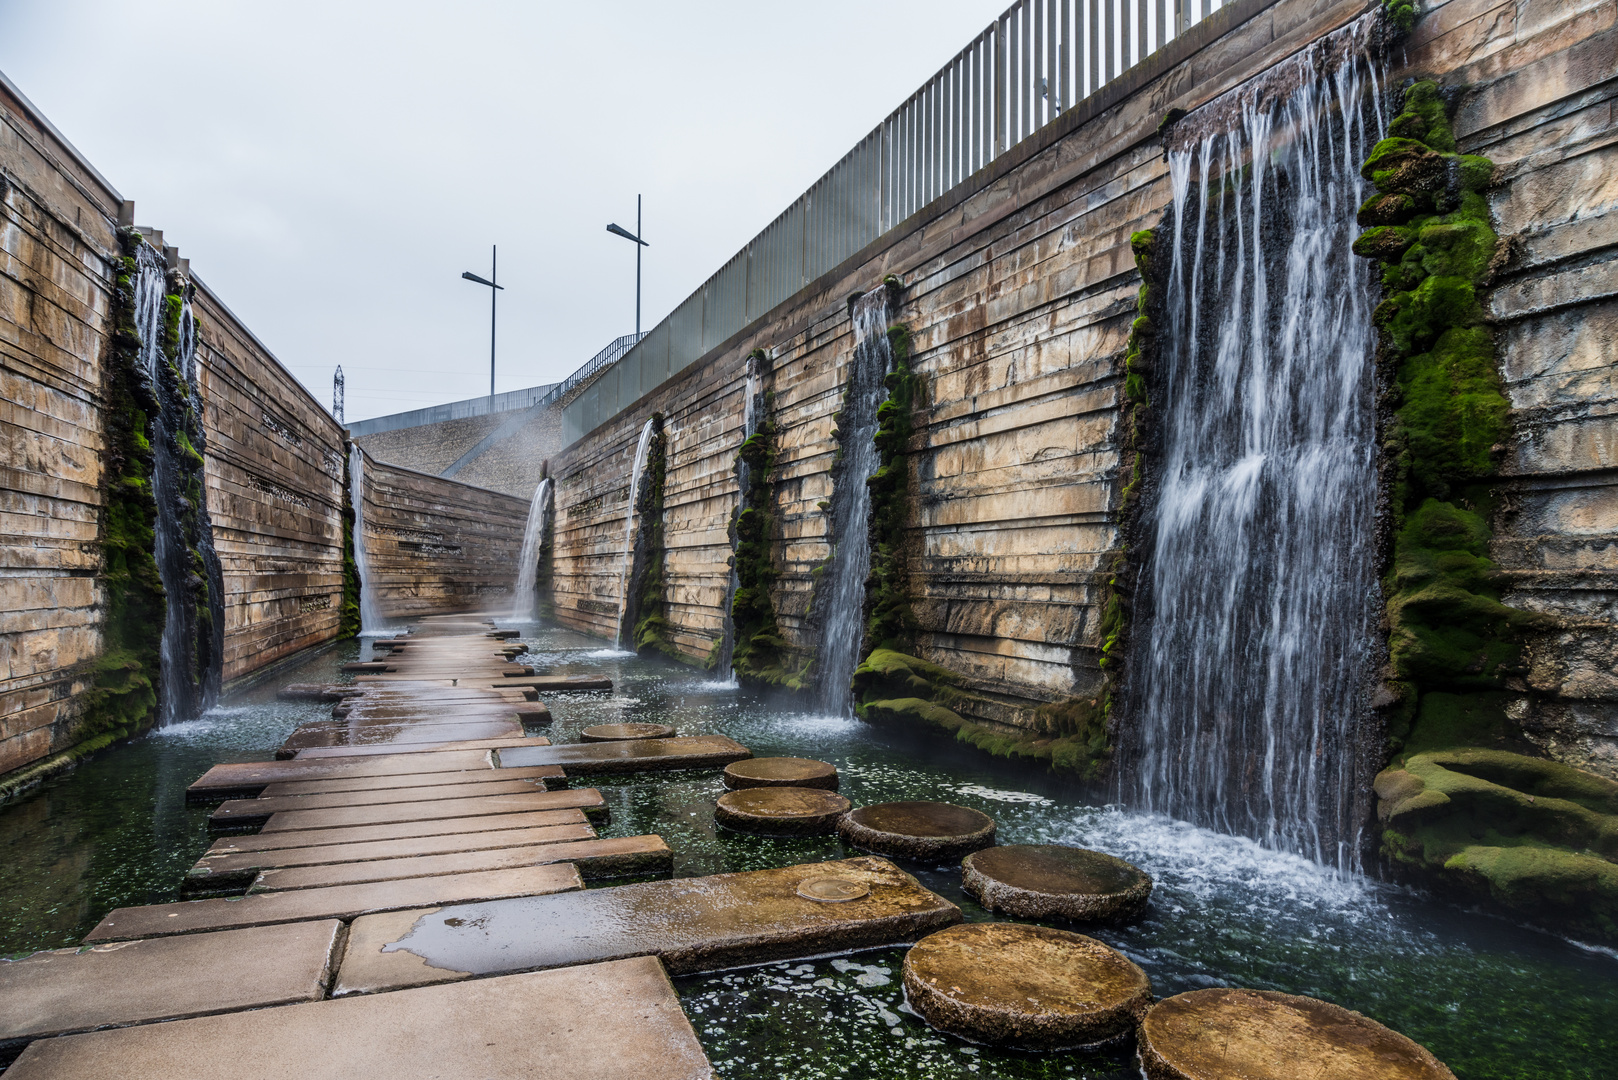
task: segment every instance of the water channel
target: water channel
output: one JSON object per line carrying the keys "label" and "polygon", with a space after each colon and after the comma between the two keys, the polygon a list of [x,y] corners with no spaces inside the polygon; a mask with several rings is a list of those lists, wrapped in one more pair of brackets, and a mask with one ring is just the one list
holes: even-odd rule
{"label": "water channel", "polygon": [[[615,721],[666,721],[686,736],[722,732],[762,755],[802,755],[834,762],[855,805],[899,799],[939,799],[978,808],[997,818],[1002,843],[1054,841],[1098,848],[1128,859],[1152,873],[1157,885],[1147,917],[1132,926],[1086,930],[1126,953],[1149,973],[1157,996],[1213,985],[1243,985],[1319,996],[1363,1012],[1426,1044],[1464,1080],[1591,1078],[1618,1056],[1618,958],[1395,888],[1340,876],[1302,858],[1162,817],[1121,812],[1087,803],[1077,787],[1038,768],[989,757],[932,732],[816,716],[762,700],[677,665],[638,659],[571,631],[535,628],[526,640],[542,670],[611,673],[616,692],[551,695],[553,742],[575,741],[580,727]],[[216,761],[267,760],[293,727],[328,715],[329,706],[276,702],[273,690],[285,682],[337,681],[337,667],[361,649],[353,642],[314,655],[194,720],[155,731],[0,809],[0,957],[74,945],[111,907],[177,900],[179,880],[208,843],[205,809],[184,806],[184,787]],[[1023,1055],[968,1044],[937,1034],[904,1008],[899,976],[900,950],[885,950],[676,980],[684,1006],[721,1078],[1137,1077],[1130,1053]],[[675,873],[684,876],[786,865],[847,855],[836,838],[773,840],[726,833],[712,823],[712,804],[723,789],[717,771],[590,780],[607,797],[613,817],[604,835],[661,834],[675,853]],[[960,905],[970,920],[989,916],[961,894],[956,870],[910,867],[926,885]]]}

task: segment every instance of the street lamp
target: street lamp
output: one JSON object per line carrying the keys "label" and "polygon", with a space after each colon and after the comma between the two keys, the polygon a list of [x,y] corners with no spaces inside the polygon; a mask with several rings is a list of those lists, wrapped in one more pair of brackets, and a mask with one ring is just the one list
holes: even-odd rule
{"label": "street lamp", "polygon": [[637,194],[637,224],[635,233],[631,233],[615,223],[606,226],[608,232],[623,237],[636,243],[636,305],[635,330],[637,341],[640,335],[641,315],[641,248],[650,245],[640,237],[641,225],[641,196]]}
{"label": "street lamp", "polygon": [[495,334],[496,302],[497,292],[504,289],[496,283],[497,255],[497,246],[491,245],[491,274],[489,280],[470,272],[463,272],[462,278],[491,288],[491,350],[490,373],[490,396],[493,397],[495,392]]}

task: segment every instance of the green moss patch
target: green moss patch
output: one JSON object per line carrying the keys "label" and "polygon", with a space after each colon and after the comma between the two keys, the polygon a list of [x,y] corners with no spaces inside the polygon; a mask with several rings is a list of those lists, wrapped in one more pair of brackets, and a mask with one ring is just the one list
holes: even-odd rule
{"label": "green moss patch", "polygon": [[636,506],[641,522],[637,543],[637,558],[645,558],[631,586],[637,588],[633,634],[634,649],[642,656],[661,654],[677,659],[685,659],[672,642],[667,618],[665,556],[664,495],[667,466],[667,445],[663,413],[653,415],[653,435],[648,447],[648,456]]}

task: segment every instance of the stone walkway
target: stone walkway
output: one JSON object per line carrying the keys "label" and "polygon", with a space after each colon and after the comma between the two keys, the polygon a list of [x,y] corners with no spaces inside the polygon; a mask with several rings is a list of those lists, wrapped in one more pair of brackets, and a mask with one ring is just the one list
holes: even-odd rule
{"label": "stone walkway", "polygon": [[[550,724],[545,689],[612,690],[609,678],[537,675],[479,616],[428,617],[346,687],[288,686],[284,696],[332,702],[332,718],[299,727],[270,762],[215,765],[187,789],[188,802],[215,804],[208,821],[220,835],[187,875],[182,890],[200,899],[112,910],[85,938],[85,946],[0,964],[0,1064],[20,1053],[6,1078],[344,1077],[366,1075],[499,1078],[532,1075],[535,1061],[547,1063],[543,1074],[584,1078],[692,1078],[712,1075],[667,975],[906,942],[960,919],[958,910],[882,859],[862,859],[681,881],[653,881],[582,891],[585,880],[670,874],[674,856],[660,836],[598,837],[608,807],[596,789],[570,787],[570,776],[722,767],[752,757],[746,748],[721,736],[553,744],[529,732]],[[868,881],[871,896],[855,903],[821,904],[799,889],[804,881],[831,874]]]}

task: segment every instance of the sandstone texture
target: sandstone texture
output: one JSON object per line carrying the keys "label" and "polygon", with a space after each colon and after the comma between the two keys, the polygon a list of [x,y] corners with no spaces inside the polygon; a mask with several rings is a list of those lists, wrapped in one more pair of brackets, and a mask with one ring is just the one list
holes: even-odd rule
{"label": "sandstone texture", "polygon": [[1101,852],[1061,845],[1000,845],[969,854],[962,863],[963,889],[990,910],[1028,919],[1058,918],[1076,921],[1122,921],[1137,917],[1144,911],[1154,885],[1149,875],[1123,860]]}
{"label": "sandstone texture", "polygon": [[727,765],[723,774],[726,787],[734,790],[747,788],[781,786],[817,788],[837,790],[839,783],[837,769],[828,763],[804,758],[777,757],[773,758],[756,758]]}
{"label": "sandstone texture", "polygon": [[716,804],[715,819],[719,824],[738,831],[764,835],[788,836],[829,834],[836,830],[837,822],[851,807],[849,800],[833,792],[815,788],[767,787],[731,791],[720,797]]}
{"label": "sandstone texture", "polygon": [[953,862],[972,852],[995,844],[996,825],[993,819],[978,811],[950,804],[930,802],[899,802],[869,805],[852,810],[838,821],[837,830],[846,843],[859,849],[889,856],[936,863]]}

